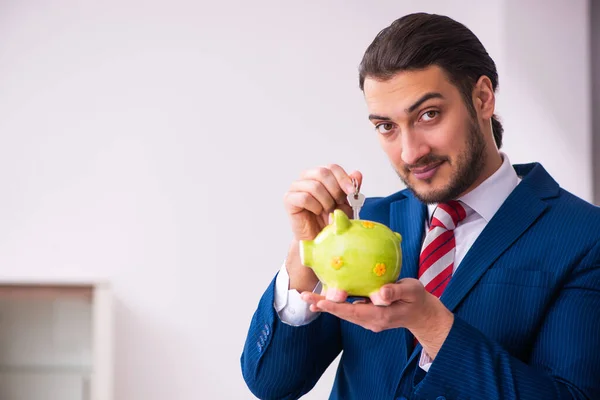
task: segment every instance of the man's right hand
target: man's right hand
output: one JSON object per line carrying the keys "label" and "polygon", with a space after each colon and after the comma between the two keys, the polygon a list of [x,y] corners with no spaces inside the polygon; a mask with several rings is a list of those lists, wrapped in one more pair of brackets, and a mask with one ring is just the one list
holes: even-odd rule
{"label": "man's right hand", "polygon": [[341,166],[333,164],[326,167],[321,167],[305,171],[301,174],[300,179],[294,182],[284,196],[284,204],[290,220],[292,231],[294,237],[288,255],[286,266],[290,279],[290,289],[295,289],[300,292],[313,290],[319,280],[312,270],[301,264],[298,249],[300,240],[313,240],[329,222],[329,214],[336,209],[342,209],[351,219],[353,212],[347,200],[347,195],[353,193],[355,189],[352,180],[356,180],[359,190],[362,183],[362,175],[358,170],[348,174]]}

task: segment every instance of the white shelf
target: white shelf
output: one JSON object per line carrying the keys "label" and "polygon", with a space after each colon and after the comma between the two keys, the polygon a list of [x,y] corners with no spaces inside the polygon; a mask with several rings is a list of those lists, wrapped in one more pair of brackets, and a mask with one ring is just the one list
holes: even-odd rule
{"label": "white shelf", "polygon": [[113,400],[113,316],[111,296],[109,286],[105,283],[16,280],[0,281],[0,400]]}
{"label": "white shelf", "polygon": [[0,365],[0,374],[51,374],[82,375],[90,375],[92,371],[91,366],[80,366],[58,365]]}

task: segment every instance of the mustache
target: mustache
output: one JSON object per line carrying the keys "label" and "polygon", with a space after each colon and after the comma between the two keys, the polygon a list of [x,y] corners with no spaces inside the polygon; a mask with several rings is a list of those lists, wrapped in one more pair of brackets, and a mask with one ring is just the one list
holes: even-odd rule
{"label": "mustache", "polygon": [[445,161],[449,161],[447,157],[438,156],[436,155],[429,154],[419,159],[417,163],[413,164],[405,164],[404,169],[408,174],[412,169],[424,167],[432,164],[436,164]]}

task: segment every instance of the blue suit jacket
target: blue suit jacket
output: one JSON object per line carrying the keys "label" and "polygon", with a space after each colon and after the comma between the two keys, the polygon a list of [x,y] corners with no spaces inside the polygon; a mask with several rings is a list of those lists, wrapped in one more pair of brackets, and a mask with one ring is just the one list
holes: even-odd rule
{"label": "blue suit jacket", "polygon": [[[600,209],[561,189],[539,163],[514,166],[523,180],[509,196],[470,249],[440,299],[456,317],[447,339],[426,375],[418,366],[420,345],[413,349],[411,332],[402,328],[376,333],[324,313],[308,325],[295,327],[281,323],[274,309],[274,278],[265,292],[252,319],[241,358],[242,374],[249,388],[259,399],[296,399],[311,390],[326,368],[342,352],[330,399],[545,399],[600,399]],[[415,277],[427,208],[405,189],[387,198],[368,199],[360,218],[380,221],[402,235],[403,266],[400,278]]]}

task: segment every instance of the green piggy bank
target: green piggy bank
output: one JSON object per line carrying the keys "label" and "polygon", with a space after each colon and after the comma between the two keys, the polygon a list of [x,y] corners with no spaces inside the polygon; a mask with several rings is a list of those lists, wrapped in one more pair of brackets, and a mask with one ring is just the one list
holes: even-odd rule
{"label": "green piggy bank", "polygon": [[349,296],[358,296],[367,297],[385,284],[396,282],[400,274],[402,264],[401,235],[391,230],[386,226],[380,223],[366,220],[352,220],[341,210],[335,210],[332,214],[331,223],[320,232],[314,240],[303,240],[299,242],[299,251],[302,264],[313,269],[325,289],[329,287],[343,290],[347,292]]}

